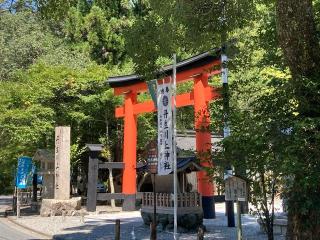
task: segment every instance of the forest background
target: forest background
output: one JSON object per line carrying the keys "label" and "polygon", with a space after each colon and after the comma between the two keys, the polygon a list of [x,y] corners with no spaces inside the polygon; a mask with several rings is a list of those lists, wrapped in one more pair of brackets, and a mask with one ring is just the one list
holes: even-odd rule
{"label": "forest background", "polygon": [[[259,196],[281,192],[288,200],[290,225],[289,233],[299,239],[316,239],[320,234],[320,190],[319,117],[320,89],[319,85],[320,61],[319,33],[320,21],[320,0],[197,0],[193,1],[121,0],[106,1],[100,0],[13,0],[7,1],[1,0],[0,6],[0,192],[9,192],[12,188],[13,174],[18,157],[24,155],[32,156],[38,148],[54,148],[54,126],[69,125],[72,129],[72,166],[74,172],[86,165],[85,143],[104,143],[109,156],[114,159],[121,158],[122,122],[114,118],[114,108],[123,100],[113,96],[113,92],[105,81],[108,77],[136,72],[151,80],[154,70],[171,62],[171,55],[176,52],[179,60],[227,44],[227,52],[229,59],[230,80],[228,118],[223,113],[223,102],[211,103],[212,131],[220,133],[225,119],[231,127],[231,135],[222,142],[224,151],[214,155],[214,161],[223,166],[234,166],[239,173],[244,174],[257,194],[250,201],[260,201]],[[154,114],[145,114],[138,118],[138,145],[141,150],[157,134]],[[193,109],[188,107],[178,110],[178,130],[193,130]],[[180,92],[190,89],[191,85],[187,83],[179,87]],[[212,79],[210,84],[219,85],[219,79]],[[145,94],[140,94],[140,101],[149,97]]]}

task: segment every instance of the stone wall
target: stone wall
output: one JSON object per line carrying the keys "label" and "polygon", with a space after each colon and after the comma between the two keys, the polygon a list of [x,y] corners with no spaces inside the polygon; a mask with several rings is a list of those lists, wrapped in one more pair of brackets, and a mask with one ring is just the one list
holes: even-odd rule
{"label": "stone wall", "polygon": [[[183,232],[194,231],[198,229],[198,227],[203,225],[203,214],[201,213],[192,213],[188,214],[178,214],[178,232]],[[165,214],[157,213],[156,216],[158,228],[158,230],[172,230],[174,226],[174,215],[172,214]],[[143,212],[141,212],[141,215],[145,224],[149,226],[153,219],[153,213]]]}

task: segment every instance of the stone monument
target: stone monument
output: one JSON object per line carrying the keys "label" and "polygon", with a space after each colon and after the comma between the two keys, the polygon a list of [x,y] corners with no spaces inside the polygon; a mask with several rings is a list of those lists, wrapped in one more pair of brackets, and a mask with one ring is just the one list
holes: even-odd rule
{"label": "stone monument", "polygon": [[68,215],[74,215],[78,212],[76,211],[81,209],[81,198],[70,198],[70,127],[55,127],[55,169],[54,194],[54,199],[43,199],[42,202],[40,212],[41,216]]}
{"label": "stone monument", "polygon": [[55,130],[55,181],[54,198],[58,200],[68,200],[70,197],[70,127],[56,127]]}

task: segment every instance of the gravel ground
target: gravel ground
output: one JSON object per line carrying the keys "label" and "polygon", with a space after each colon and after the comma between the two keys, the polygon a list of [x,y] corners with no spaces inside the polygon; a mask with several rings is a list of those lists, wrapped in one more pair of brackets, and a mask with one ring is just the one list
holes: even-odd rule
{"label": "gravel ground", "polygon": [[[114,239],[114,219],[121,219],[121,239],[128,240],[136,239],[137,240],[150,239],[150,232],[149,227],[144,225],[139,211],[129,212],[108,212],[106,209],[102,214],[94,215],[96,214],[87,215],[82,220],[80,216],[66,217],[57,216],[53,217],[26,216],[16,220],[19,223],[28,227],[52,236],[55,239],[75,239],[80,240],[89,239],[87,240],[96,239]],[[224,204],[216,204],[216,219],[204,220],[204,224],[208,230],[205,234],[205,239],[231,240],[236,239],[236,228],[227,228],[227,219],[224,213]],[[258,240],[262,240],[267,239],[265,234],[261,232],[258,224],[255,218],[249,215],[242,215],[243,239]],[[159,240],[166,240],[173,239],[173,232],[159,231],[157,235]],[[184,240],[197,240],[196,233],[188,232],[179,234],[179,239]],[[276,235],[275,240],[285,240],[284,236]]]}

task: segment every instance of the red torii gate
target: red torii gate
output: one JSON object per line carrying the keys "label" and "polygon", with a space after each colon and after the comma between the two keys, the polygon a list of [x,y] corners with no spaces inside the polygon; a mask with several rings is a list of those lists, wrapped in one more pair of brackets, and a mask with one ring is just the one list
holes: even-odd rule
{"label": "red torii gate", "polygon": [[[154,105],[153,101],[137,102],[137,93],[148,91],[148,87],[145,81],[139,75],[127,75],[125,76],[112,77],[108,79],[109,84],[114,90],[114,95],[124,95],[124,105],[115,109],[115,116],[118,118],[124,118],[124,132],[123,155],[124,168],[122,186],[122,191],[125,196],[123,206],[123,210],[134,210],[136,197],[136,154],[137,132],[137,115],[144,113],[157,111]],[[177,72],[176,76],[177,84],[190,80],[195,81],[192,92],[181,94],[176,96],[176,106],[179,107],[194,105],[195,123],[195,129],[202,129],[207,127],[210,123],[210,117],[208,109],[208,102],[221,97],[216,89],[208,85],[208,78],[213,75],[221,74],[221,59],[220,50],[217,50],[213,53],[207,52],[185,60],[177,64],[176,69]],[[205,171],[201,171],[197,173],[198,187],[198,191],[202,196],[202,202],[204,218],[215,218],[214,205],[214,186],[209,180]],[[211,135],[210,131],[196,131],[196,149],[198,153],[211,151]],[[173,67],[170,65],[163,68],[161,74],[168,76],[172,76]],[[203,154],[202,160],[202,166],[208,167],[212,166],[211,160],[210,162],[205,154]],[[170,81],[170,77],[159,79],[157,84]]]}

